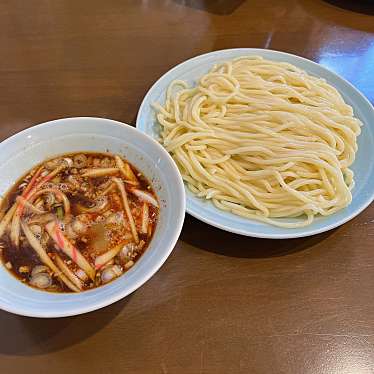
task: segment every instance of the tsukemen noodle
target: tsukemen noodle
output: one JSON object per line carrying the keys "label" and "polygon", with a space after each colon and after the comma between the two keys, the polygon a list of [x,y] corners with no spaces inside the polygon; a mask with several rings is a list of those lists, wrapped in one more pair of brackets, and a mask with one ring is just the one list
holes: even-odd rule
{"label": "tsukemen noodle", "polygon": [[176,162],[184,180],[189,188],[197,197],[212,201],[217,208],[251,220],[261,221],[279,227],[293,229],[311,225],[316,217],[331,215],[345,208],[351,203],[354,184],[353,164],[358,147],[357,138],[360,134],[362,122],[354,115],[353,109],[336,89],[322,78],[313,76],[289,63],[268,60],[258,56],[244,56],[215,65],[193,85],[180,80],[171,81],[164,104],[154,104],[161,130],[161,142]]}
{"label": "tsukemen noodle", "polygon": [[79,292],[97,287],[116,279],[131,268],[148,247],[157,223],[159,208],[158,200],[150,184],[144,176],[122,157],[105,153],[78,153],[65,155],[47,161],[34,168],[19,181],[3,199],[0,209],[0,248],[2,261],[5,267],[22,282],[37,289],[55,292]]}

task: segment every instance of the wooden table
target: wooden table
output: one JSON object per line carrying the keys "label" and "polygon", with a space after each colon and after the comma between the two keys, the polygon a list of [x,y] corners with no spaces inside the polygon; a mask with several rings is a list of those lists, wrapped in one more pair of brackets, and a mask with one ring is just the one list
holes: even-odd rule
{"label": "wooden table", "polygon": [[[305,239],[277,241],[253,239],[230,234],[208,226],[188,216],[180,239],[171,257],[153,278],[131,296],[111,306],[86,315],[56,320],[38,320],[0,312],[0,373],[165,373],[266,373],[322,373],[357,374],[374,373],[374,205],[355,219],[335,231]],[[74,116],[100,116],[133,124],[143,96],[156,79],[173,66],[192,56],[219,49],[237,47],[263,47],[295,53],[321,63],[349,80],[374,102],[374,14],[369,2],[353,2],[310,0],[230,0],[144,0],[36,1],[13,0],[0,3],[0,138],[4,139],[22,129],[51,119]]]}

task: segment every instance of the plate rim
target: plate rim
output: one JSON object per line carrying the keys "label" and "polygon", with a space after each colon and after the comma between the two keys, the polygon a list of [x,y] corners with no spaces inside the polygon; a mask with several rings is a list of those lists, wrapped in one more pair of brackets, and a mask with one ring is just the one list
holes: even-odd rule
{"label": "plate rim", "polygon": [[[374,106],[363,93],[345,78],[326,67],[314,61],[296,54],[270,49],[247,47],[249,48],[230,48],[212,51],[194,56],[177,64],[163,74],[153,83],[144,96],[138,111],[136,119],[136,128],[140,131],[150,136],[140,124],[142,114],[149,98],[156,87],[171,74],[182,67],[202,58],[209,56],[219,56],[223,53],[228,53],[232,52],[237,53],[249,54],[262,53],[264,52],[298,60],[324,70],[347,85],[372,112],[374,117]],[[251,230],[245,230],[238,228],[225,225],[205,217],[205,216],[191,209],[189,205],[189,198],[196,199],[198,198],[188,196],[189,191],[184,183],[186,194],[186,210],[190,215],[207,224],[225,231],[245,236],[267,239],[289,239],[313,236],[325,232],[329,231],[342,225],[356,217],[366,209],[374,201],[374,187],[363,202],[356,210],[342,218],[322,227],[301,232],[294,232],[290,231],[285,233],[261,233]],[[249,222],[257,222],[254,219]],[[222,212],[216,208],[217,212]],[[305,229],[309,228],[306,225]]]}

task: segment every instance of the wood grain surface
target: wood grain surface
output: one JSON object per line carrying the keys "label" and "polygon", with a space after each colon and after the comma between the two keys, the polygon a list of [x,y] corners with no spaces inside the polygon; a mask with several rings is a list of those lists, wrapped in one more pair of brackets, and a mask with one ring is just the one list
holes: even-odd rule
{"label": "wood grain surface", "polygon": [[[331,232],[306,239],[275,241],[246,238],[220,231],[187,216],[182,234],[174,252],[159,272],[139,290],[122,301],[96,312],[71,318],[44,320],[20,317],[0,311],[0,373],[91,373],[160,373],[164,374],[183,373],[294,373],[359,374],[374,373],[374,208],[372,205],[354,220]],[[262,47],[295,53],[318,62],[345,77],[374,102],[374,15],[372,1],[274,0],[132,0],[73,0],[3,0],[0,4],[0,140],[35,124],[57,118],[75,116],[93,116],[106,117],[133,124],[142,98],[155,80],[170,68],[188,58],[217,49],[240,47]]]}

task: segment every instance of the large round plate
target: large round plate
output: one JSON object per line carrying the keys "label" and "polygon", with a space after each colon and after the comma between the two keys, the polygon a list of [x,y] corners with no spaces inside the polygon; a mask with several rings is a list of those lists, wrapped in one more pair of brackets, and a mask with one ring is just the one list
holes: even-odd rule
{"label": "large round plate", "polygon": [[259,55],[271,60],[288,62],[306,71],[312,75],[321,77],[338,89],[345,101],[353,107],[355,114],[364,124],[361,135],[358,139],[359,148],[352,168],[355,174],[356,185],[353,191],[353,201],[348,207],[328,217],[317,217],[312,224],[306,227],[294,229],[277,228],[271,225],[239,217],[230,213],[219,210],[210,202],[196,197],[186,188],[187,196],[187,212],[206,223],[231,232],[249,236],[267,238],[293,238],[314,235],[334,228],[348,221],[357,215],[371,203],[374,197],[374,158],[370,157],[374,148],[374,108],[365,97],[347,81],[320,65],[304,58],[286,53],[270,50],[246,48],[217,51],[195,57],[180,64],[172,69],[160,78],[151,88],[144,98],[138,114],[136,126],[141,131],[157,139],[159,128],[151,104],[155,102],[164,103],[166,89],[171,82],[176,79],[185,80],[192,85],[216,63],[231,59],[236,57],[248,55]]}

